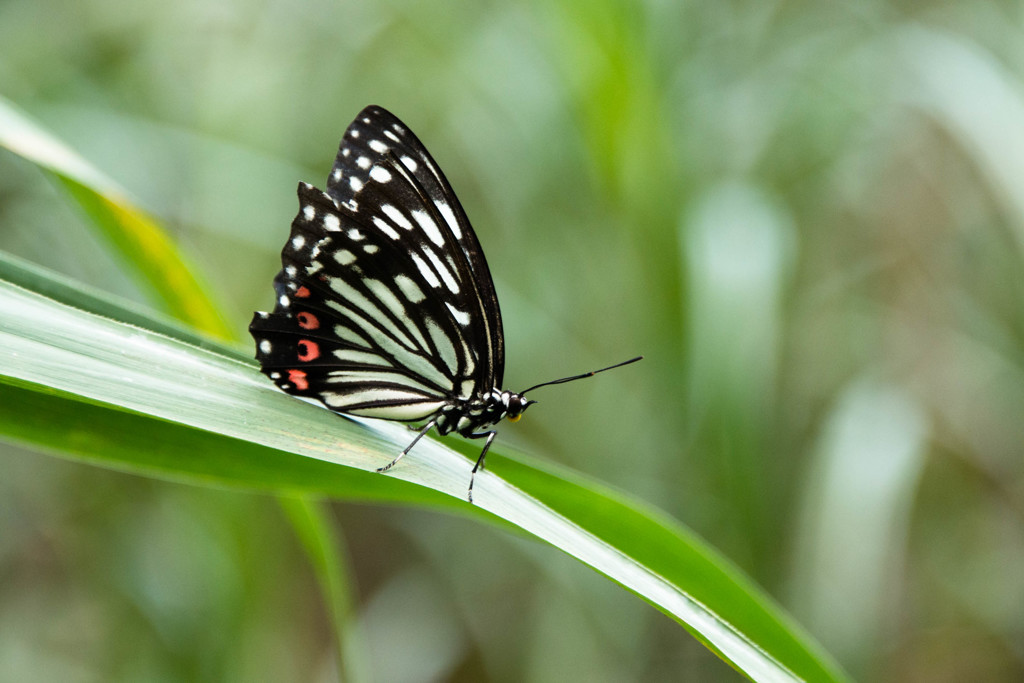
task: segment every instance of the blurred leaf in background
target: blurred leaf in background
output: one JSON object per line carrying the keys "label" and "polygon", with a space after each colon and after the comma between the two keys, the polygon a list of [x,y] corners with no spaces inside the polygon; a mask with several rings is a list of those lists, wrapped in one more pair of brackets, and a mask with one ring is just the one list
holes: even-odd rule
{"label": "blurred leaf in background", "polygon": [[[1010,2],[891,3],[575,2],[482,4],[470,2],[150,3],[5,0],[0,5],[0,93],[49,127],[170,227],[240,338],[252,310],[266,308],[298,181],[322,182],[347,121],[367,103],[386,105],[415,128],[451,179],[486,249],[506,319],[508,386],[523,386],[644,353],[635,375],[612,374],[565,387],[500,436],[505,443],[552,458],[651,502],[697,530],[776,596],[861,680],[1013,681],[1024,678],[1024,242],[1024,18]],[[0,454],[0,679],[325,680],[332,674],[332,636],[309,564],[276,506],[266,498],[154,481],[48,458],[5,444]],[[654,610],[558,553],[461,519],[425,511],[337,505],[360,591],[362,619],[380,680],[734,680],[738,676]],[[41,172],[13,155],[0,152],[0,248],[107,291],[159,308],[125,263]]]}

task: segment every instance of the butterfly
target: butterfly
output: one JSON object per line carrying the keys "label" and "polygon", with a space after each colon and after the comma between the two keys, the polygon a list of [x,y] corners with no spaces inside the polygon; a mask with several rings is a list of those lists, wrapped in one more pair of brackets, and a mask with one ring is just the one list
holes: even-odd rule
{"label": "butterfly", "polygon": [[389,471],[429,431],[486,440],[471,473],[467,499],[472,502],[473,482],[497,433],[492,427],[503,419],[516,421],[533,402],[524,396],[539,387],[571,381],[641,360],[641,356],[606,368],[539,384],[518,393],[502,389],[505,354],[502,320],[495,288],[481,246],[450,184],[427,150],[406,125],[382,107],[368,106],[347,126],[325,192],[303,182],[297,187],[300,207],[281,255],[282,268],[273,281],[277,299],[273,312],[256,312],[250,326],[262,372],[289,394],[318,400],[336,413],[423,424],[411,444],[377,472]]}

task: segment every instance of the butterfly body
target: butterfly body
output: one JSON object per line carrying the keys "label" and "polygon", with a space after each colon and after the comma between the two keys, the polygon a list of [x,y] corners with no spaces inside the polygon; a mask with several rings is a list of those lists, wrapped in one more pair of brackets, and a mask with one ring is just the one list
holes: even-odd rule
{"label": "butterfly body", "polygon": [[273,312],[256,312],[250,326],[262,371],[287,393],[318,400],[334,412],[424,424],[413,443],[379,471],[390,469],[429,430],[487,440],[472,472],[480,470],[496,431],[488,429],[506,418],[516,420],[531,403],[520,393],[503,390],[504,344],[501,314],[490,273],[477,237],[445,176],[415,135],[396,117],[378,106],[365,108],[346,130],[324,192],[304,182],[297,187],[300,206],[281,256],[282,268],[273,281],[277,299]]}
{"label": "butterfly body", "polygon": [[436,428],[440,434],[445,435],[453,432],[465,436],[470,436],[484,428],[495,425],[507,417],[514,421],[518,419],[529,403],[522,395],[494,388],[490,392],[469,401],[454,400],[443,408],[437,418]]}

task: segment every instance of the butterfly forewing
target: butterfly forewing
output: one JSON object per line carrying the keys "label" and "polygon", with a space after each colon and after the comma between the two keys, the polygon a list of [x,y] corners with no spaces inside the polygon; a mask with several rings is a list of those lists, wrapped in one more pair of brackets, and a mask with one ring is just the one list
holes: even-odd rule
{"label": "butterfly forewing", "polygon": [[504,354],[501,318],[492,280],[479,243],[459,202],[443,173],[422,144],[396,117],[380,107],[371,106],[364,109],[346,131],[328,182],[328,193],[356,219],[402,242],[419,275],[418,282],[427,285],[429,296],[443,301],[473,357],[473,367],[468,370],[475,386],[487,390],[502,383]]}
{"label": "butterfly forewing", "polygon": [[[309,186],[300,186],[299,195],[303,205],[293,227],[293,236],[282,254],[284,269],[279,276],[288,281],[288,266],[293,263],[298,271],[305,265],[305,284],[323,291],[326,306],[351,318],[362,319],[361,328],[401,365],[426,374],[420,365],[429,364],[444,374],[449,388],[456,388],[456,381],[467,376],[473,360],[459,327],[443,300],[428,296],[430,290],[414,278],[421,274],[401,241],[378,229],[362,225],[353,217],[336,207],[330,197]],[[306,237],[311,227],[317,230],[325,225],[338,229],[327,229],[313,235],[317,241],[311,245]],[[414,364],[405,356],[410,352],[420,359]],[[294,250],[297,234],[302,250]]]}

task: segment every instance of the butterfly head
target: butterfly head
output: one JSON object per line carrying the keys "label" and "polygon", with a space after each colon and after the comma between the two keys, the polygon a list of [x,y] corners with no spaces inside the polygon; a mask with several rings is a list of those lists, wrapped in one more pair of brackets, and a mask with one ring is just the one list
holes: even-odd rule
{"label": "butterfly head", "polygon": [[507,392],[506,410],[506,418],[513,422],[518,421],[528,406],[537,402],[532,400],[527,400],[522,394],[518,394],[511,392]]}

